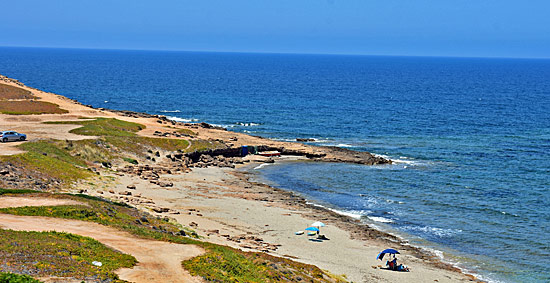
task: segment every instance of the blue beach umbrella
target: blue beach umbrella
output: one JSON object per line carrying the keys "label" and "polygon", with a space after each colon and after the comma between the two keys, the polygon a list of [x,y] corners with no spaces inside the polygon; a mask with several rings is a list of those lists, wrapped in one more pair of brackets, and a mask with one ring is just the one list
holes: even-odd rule
{"label": "blue beach umbrella", "polygon": [[320,230],[318,228],[314,227],[309,227],[304,230],[309,231],[313,231],[317,232]]}
{"label": "blue beach umbrella", "polygon": [[393,249],[386,249],[384,250],[378,254],[377,259],[382,260],[386,253],[387,254],[400,254],[397,250]]}

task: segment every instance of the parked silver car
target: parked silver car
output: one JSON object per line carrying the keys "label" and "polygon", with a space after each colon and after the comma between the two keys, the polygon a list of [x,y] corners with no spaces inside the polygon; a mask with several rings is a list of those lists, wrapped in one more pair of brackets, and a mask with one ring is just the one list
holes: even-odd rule
{"label": "parked silver car", "polygon": [[26,140],[27,136],[24,134],[18,133],[14,131],[3,131],[1,132],[0,133],[0,141],[4,142],[13,141],[22,141]]}

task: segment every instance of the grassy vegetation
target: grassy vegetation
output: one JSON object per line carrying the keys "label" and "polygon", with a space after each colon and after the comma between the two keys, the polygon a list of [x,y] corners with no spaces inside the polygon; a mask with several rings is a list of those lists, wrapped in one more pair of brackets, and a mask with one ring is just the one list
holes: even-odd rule
{"label": "grassy vegetation", "polygon": [[46,114],[59,114],[68,113],[68,111],[60,108],[57,104],[54,104],[49,102],[39,101],[23,100],[17,101],[9,100],[0,101],[0,113],[4,114],[17,115],[23,115]]}
{"label": "grassy vegetation", "polygon": [[145,128],[145,126],[137,123],[128,122],[113,118],[98,118],[93,120],[79,121],[62,121],[44,122],[50,124],[75,124],[84,126],[70,131],[71,133],[90,136],[136,136],[135,133]]}
{"label": "grassy vegetation", "polygon": [[[0,208],[0,213],[6,213],[20,215],[44,216],[89,221],[120,229],[142,238],[166,241],[183,244],[193,244],[198,245],[206,249],[208,253],[181,263],[192,274],[201,276],[209,281],[218,282],[276,282],[291,281],[314,282],[341,282],[331,277],[315,266],[294,262],[290,260],[271,256],[263,253],[244,252],[231,248],[201,241],[180,235],[178,231],[183,230],[181,226],[170,221],[152,216],[133,208],[94,197],[82,195],[48,194],[52,198],[67,198],[86,203],[88,205],[80,205],[36,207]],[[193,233],[190,229],[184,229],[188,235]]]}
{"label": "grassy vegetation", "polygon": [[[96,176],[89,168],[102,164],[108,164],[123,160],[135,164],[140,162],[127,156],[144,157],[148,155],[147,151],[160,149],[170,151],[181,150],[185,152],[199,151],[223,147],[221,143],[201,140],[193,140],[190,146],[189,141],[180,139],[155,138],[135,136],[104,136],[98,139],[83,140],[75,141],[43,140],[24,143],[18,146],[27,152],[22,154],[7,156],[0,156],[0,164],[8,163],[20,168],[25,168],[29,175],[37,178],[55,180],[60,182],[60,187],[68,187],[76,181]],[[113,132],[112,128],[106,131]]]}
{"label": "grassy vegetation", "polygon": [[[189,147],[189,141],[180,139],[154,138],[137,136],[135,133],[145,128],[145,126],[136,123],[128,122],[112,118],[97,118],[97,119],[85,121],[66,121],[44,122],[50,124],[76,124],[84,126],[70,131],[72,133],[83,135],[96,136],[100,136],[105,143],[118,149],[123,152],[126,151],[138,155],[144,155],[148,148],[157,148],[169,151],[181,150],[186,152],[201,151],[223,147],[222,143],[203,140],[193,140]],[[187,129],[180,129],[181,132],[191,135],[197,134]]]}
{"label": "grassy vegetation", "polygon": [[34,98],[30,91],[21,88],[8,85],[4,84],[0,84],[0,100],[24,99],[30,99]]}
{"label": "grassy vegetation", "polygon": [[192,140],[191,142],[191,146],[185,150],[187,151],[185,152],[205,151],[212,149],[224,148],[226,146],[221,143],[216,141],[198,140]]}
{"label": "grassy vegetation", "polygon": [[109,144],[124,152],[129,152],[138,155],[144,156],[149,148],[156,148],[170,151],[183,150],[187,148],[189,144],[188,140],[176,139],[159,138],[141,137],[129,137],[111,136],[109,137],[104,137],[104,140]]}
{"label": "grassy vegetation", "polygon": [[315,266],[296,262],[287,259],[271,256],[265,253],[245,252],[227,247],[214,245],[209,245],[205,248],[209,251],[205,254],[183,262],[183,267],[193,275],[201,276],[210,282],[343,282],[345,281],[332,277]]}
{"label": "grassy vegetation", "polygon": [[178,129],[176,132],[178,133],[187,135],[192,136],[196,136],[197,134],[197,133],[189,129]]}
{"label": "grassy vegetation", "polygon": [[2,157],[2,160],[18,166],[20,166],[38,173],[43,176],[50,179],[56,179],[67,184],[78,180],[87,178],[92,176],[93,172],[74,166],[74,165],[57,159],[53,157],[34,152],[29,152],[17,155]]}
{"label": "grassy vegetation", "polygon": [[40,193],[37,191],[33,190],[29,190],[11,189],[4,189],[0,188],[0,196],[6,194],[23,194],[36,193]]}
{"label": "grassy vegetation", "polygon": [[16,274],[7,272],[0,272],[0,283],[40,283],[41,281],[35,279],[27,275]]}
{"label": "grassy vegetation", "polygon": [[[51,232],[36,232],[4,230],[0,229],[0,262],[12,271],[29,273],[38,276],[50,276],[73,277],[80,279],[91,279],[99,281],[116,281],[119,277],[112,271],[124,267],[132,267],[137,261],[133,256],[120,253],[109,248],[94,239],[67,233]],[[93,265],[92,261],[98,261],[102,263],[101,267]]]}
{"label": "grassy vegetation", "polygon": [[22,154],[0,157],[0,161],[12,164],[16,166],[23,167],[28,170],[41,173],[39,174],[46,177],[59,180],[68,184],[75,181],[91,177],[93,173],[86,169],[87,160],[81,157],[71,155],[68,150],[62,148],[62,141],[41,141],[39,142],[29,142],[21,144],[20,147],[28,152]]}
{"label": "grassy vegetation", "polygon": [[135,159],[130,158],[126,157],[123,157],[123,160],[127,162],[135,165],[139,164],[139,162]]}
{"label": "grassy vegetation", "polygon": [[86,167],[86,162],[81,158],[76,157],[70,154],[70,148],[73,146],[71,142],[67,142],[52,140],[44,140],[39,142],[28,142],[22,144],[18,147],[24,150],[30,152],[40,153],[41,155],[51,157],[63,162],[82,167]]}
{"label": "grassy vegetation", "polygon": [[197,133],[189,129],[181,129],[171,126],[165,126],[165,127],[170,129],[177,133],[178,133],[191,136],[196,136],[197,134]]}
{"label": "grassy vegetation", "polygon": [[99,139],[97,140],[90,140],[68,141],[55,141],[57,147],[66,152],[75,158],[79,159],[88,164],[93,163],[99,163],[111,161],[118,158],[118,154],[114,152],[110,149],[111,145],[107,144],[103,139]]}
{"label": "grassy vegetation", "polygon": [[0,164],[11,164],[19,168],[23,168],[28,175],[34,178],[54,180],[61,182],[61,187],[65,187],[70,185],[76,181],[92,177],[96,174],[88,168],[95,164],[108,163],[119,156],[111,151],[108,144],[101,140],[59,141],[61,140],[42,140],[34,142],[28,142],[20,144],[19,148],[28,151],[22,154],[7,156],[0,156]]}
{"label": "grassy vegetation", "polygon": [[42,206],[28,207],[0,208],[0,213],[4,213],[18,215],[41,216],[80,220],[93,222],[123,230],[140,237],[159,240],[176,242],[185,244],[190,243],[188,238],[175,235],[184,228],[162,218],[157,218],[150,215],[137,209],[121,203],[113,202],[96,197],[84,195],[52,194],[47,194],[47,196],[53,198],[70,199],[84,203],[85,205]]}

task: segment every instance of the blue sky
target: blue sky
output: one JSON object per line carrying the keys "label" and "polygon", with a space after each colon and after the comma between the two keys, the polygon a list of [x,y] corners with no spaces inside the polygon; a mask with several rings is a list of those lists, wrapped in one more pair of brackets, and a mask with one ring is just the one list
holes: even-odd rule
{"label": "blue sky", "polygon": [[391,55],[503,57],[541,57],[550,58],[550,0],[513,1],[509,0],[384,0],[375,1],[363,0],[279,0],[273,1],[253,0],[247,1],[239,0],[201,1],[171,0],[144,1],[136,0],[48,0],[19,0],[15,1],[3,1],[2,8],[0,46],[58,47],[83,48],[214,51]]}

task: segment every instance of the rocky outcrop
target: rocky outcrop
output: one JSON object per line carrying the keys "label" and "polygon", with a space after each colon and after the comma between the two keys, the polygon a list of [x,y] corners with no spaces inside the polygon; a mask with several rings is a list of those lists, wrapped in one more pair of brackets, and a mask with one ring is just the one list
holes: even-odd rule
{"label": "rocky outcrop", "polygon": [[119,172],[126,173],[136,175],[145,180],[158,180],[160,174],[171,174],[174,172],[182,171],[186,171],[189,169],[185,166],[173,167],[167,168],[169,167],[142,165],[135,166],[131,165],[126,165],[125,167],[116,169]]}
{"label": "rocky outcrop", "polygon": [[319,148],[327,153],[324,157],[316,158],[321,161],[334,162],[339,162],[354,163],[358,164],[371,165],[390,164],[393,162],[391,160],[376,156],[368,152],[355,151],[343,148],[337,147],[333,147],[325,146]]}
{"label": "rocky outcrop", "polygon": [[176,131],[168,132],[167,132],[156,131],[152,134],[159,137],[191,137],[193,136],[184,133],[180,133]]}
{"label": "rocky outcrop", "polygon": [[16,165],[8,163],[0,164],[0,188],[9,189],[26,189],[46,191],[54,189],[58,189],[62,187],[63,183],[61,180],[49,177],[39,171],[26,169]]}
{"label": "rocky outcrop", "polygon": [[[227,238],[227,240],[235,242],[240,244],[239,246],[243,248],[259,250],[263,252],[267,252],[276,251],[281,244],[273,244],[265,242],[262,238],[252,235],[248,234],[244,234],[232,236],[225,234],[220,236]],[[220,232],[216,230],[214,231],[209,231],[209,234],[215,234]]]}

